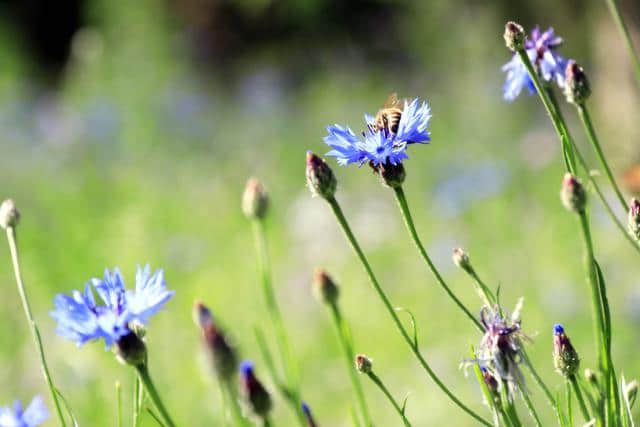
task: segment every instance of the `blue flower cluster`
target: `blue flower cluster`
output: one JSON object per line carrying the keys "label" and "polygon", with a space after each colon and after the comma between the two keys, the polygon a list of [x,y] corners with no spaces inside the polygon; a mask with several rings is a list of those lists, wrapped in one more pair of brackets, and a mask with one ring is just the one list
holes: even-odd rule
{"label": "blue flower cluster", "polygon": [[325,155],[337,158],[339,165],[345,165],[353,163],[363,164],[370,161],[375,166],[389,162],[395,165],[408,158],[406,151],[407,145],[415,143],[428,143],[431,133],[427,130],[431,116],[428,104],[416,98],[412,102],[404,101],[404,107],[400,113],[400,118],[395,132],[387,128],[378,128],[374,117],[365,113],[365,119],[367,130],[362,133],[362,137],[357,136],[350,128],[337,125],[327,127],[328,134],[323,141],[333,149]]}
{"label": "blue flower cluster", "polygon": [[26,410],[24,410],[21,402],[17,400],[14,403],[13,411],[8,407],[4,407],[0,408],[0,427],[35,427],[43,423],[48,418],[49,414],[47,409],[44,404],[43,400],[40,396],[36,396],[29,405]]}
{"label": "blue flower cluster", "polygon": [[[84,292],[74,290],[71,295],[59,294],[54,298],[55,310],[49,314],[58,322],[57,331],[61,336],[75,342],[79,346],[89,341],[103,338],[107,348],[124,336],[131,332],[129,327],[131,323],[147,324],[149,317],[158,311],[173,296],[174,292],[167,290],[162,269],[151,274],[149,264],[142,269],[138,267],[136,275],[136,290],[126,290],[119,268],[115,268],[113,273],[106,268],[103,279],[92,278],[86,285]],[[93,290],[98,294],[104,305],[97,305],[94,295]]]}
{"label": "blue flower cluster", "polygon": [[[565,72],[567,61],[554,50],[563,43],[562,38],[555,36],[553,28],[550,28],[542,34],[538,26],[532,30],[530,37],[525,41],[525,50],[531,62],[543,80],[549,82],[554,82],[562,89],[565,83]],[[536,90],[532,80],[529,76],[527,70],[518,53],[515,53],[511,61],[506,64],[502,67],[502,71],[507,72],[505,84],[503,88],[504,94],[504,99],[508,101],[513,101],[525,87],[528,89],[529,94],[535,94]]]}

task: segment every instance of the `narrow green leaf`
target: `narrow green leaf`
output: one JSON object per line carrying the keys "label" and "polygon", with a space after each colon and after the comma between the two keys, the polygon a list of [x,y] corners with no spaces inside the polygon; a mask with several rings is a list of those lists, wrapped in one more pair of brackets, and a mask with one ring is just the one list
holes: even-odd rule
{"label": "narrow green leaf", "polygon": [[407,313],[410,317],[412,326],[413,334],[413,344],[415,348],[418,348],[418,343],[417,324],[415,318],[412,312],[409,310],[405,308],[401,307],[396,307],[395,310],[399,312],[403,312]]}
{"label": "narrow green leaf", "polygon": [[56,387],[55,391],[56,393],[60,398],[63,404],[65,409],[70,417],[72,421],[73,427],[78,427],[78,423],[77,419],[70,406],[68,402],[61,392]]}

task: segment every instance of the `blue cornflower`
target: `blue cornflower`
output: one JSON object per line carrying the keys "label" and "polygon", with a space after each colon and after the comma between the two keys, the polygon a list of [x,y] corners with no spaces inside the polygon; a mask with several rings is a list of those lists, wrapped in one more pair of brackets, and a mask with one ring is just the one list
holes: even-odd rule
{"label": "blue cornflower", "polygon": [[[173,296],[174,292],[167,290],[162,270],[158,270],[151,276],[150,268],[147,264],[142,270],[139,266],[136,275],[136,290],[126,290],[119,268],[115,268],[113,273],[106,268],[103,279],[92,278],[85,286],[84,293],[77,290],[72,291],[71,296],[64,294],[58,294],[54,299],[55,309],[49,314],[58,321],[57,332],[63,337],[75,342],[79,347],[88,341],[104,338],[106,349],[131,332],[130,323],[146,324],[150,316],[156,312]],[[104,305],[97,306],[92,287],[100,297]]]}
{"label": "blue cornflower", "polygon": [[4,407],[0,408],[0,427],[34,427],[43,423],[48,418],[49,413],[44,404],[43,399],[39,396],[35,396],[25,411],[20,401],[16,400],[14,403],[13,411],[8,407]]}
{"label": "blue cornflower", "polygon": [[[525,50],[531,62],[543,80],[549,82],[553,81],[562,89],[565,84],[565,71],[567,60],[558,54],[555,49],[564,41],[559,37],[555,36],[553,27],[541,34],[539,27],[535,27],[532,31],[530,37],[525,42]],[[502,71],[507,73],[505,84],[503,88],[504,92],[504,99],[508,101],[513,101],[525,87],[528,89],[529,94],[535,94],[536,90],[534,85],[528,74],[526,67],[521,60],[519,55],[515,53],[511,61],[506,64],[502,67]]]}
{"label": "blue cornflower", "polygon": [[408,158],[406,151],[407,145],[415,143],[428,143],[430,139],[430,133],[427,129],[431,118],[430,109],[426,102],[421,102],[416,98],[410,102],[405,101],[403,110],[395,107],[391,108],[392,113],[382,110],[377,114],[393,114],[393,118],[400,118],[393,127],[381,127],[375,117],[365,114],[366,130],[359,137],[348,127],[337,125],[327,127],[328,134],[323,141],[333,149],[325,155],[337,158],[339,165],[345,165],[353,163],[363,164],[369,162],[375,166],[388,163],[395,165]]}

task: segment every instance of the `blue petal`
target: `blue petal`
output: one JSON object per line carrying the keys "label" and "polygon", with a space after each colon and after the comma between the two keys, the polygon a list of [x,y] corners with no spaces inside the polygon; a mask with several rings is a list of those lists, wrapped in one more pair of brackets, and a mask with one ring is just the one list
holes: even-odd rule
{"label": "blue petal", "polygon": [[45,405],[43,399],[39,396],[35,396],[28,407],[24,412],[23,417],[23,422],[29,427],[33,427],[37,426],[41,424],[49,417],[49,413]]}
{"label": "blue petal", "polygon": [[360,143],[359,139],[350,128],[337,125],[327,127],[328,135],[322,140],[333,149],[325,154],[331,157],[335,157],[340,165],[344,165],[352,163],[361,163],[364,157],[362,152],[355,147]]}
{"label": "blue petal", "polygon": [[97,279],[92,279],[91,281],[97,292],[108,308],[116,312],[121,312],[123,309],[125,289],[119,268],[117,266],[114,270],[113,274],[107,269],[105,269],[103,280]]}
{"label": "blue petal", "polygon": [[427,143],[430,139],[430,132],[427,130],[431,116],[429,105],[425,102],[420,103],[417,97],[409,104],[406,100],[398,127],[396,138],[397,140],[409,143]]}
{"label": "blue petal", "polygon": [[136,291],[126,291],[126,304],[129,321],[137,321],[143,324],[148,323],[148,318],[154,314],[163,307],[168,300],[176,293],[167,289],[162,269],[159,269],[151,276],[149,265],[146,265],[144,269],[138,267],[136,275]]}

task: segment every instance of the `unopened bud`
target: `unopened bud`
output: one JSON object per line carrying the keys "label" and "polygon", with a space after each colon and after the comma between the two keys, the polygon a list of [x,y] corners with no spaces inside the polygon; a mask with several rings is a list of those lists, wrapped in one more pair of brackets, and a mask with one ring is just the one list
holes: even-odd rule
{"label": "unopened bud", "polygon": [[580,180],[575,176],[568,172],[564,175],[561,192],[561,200],[563,204],[568,210],[580,213],[584,212],[586,204],[587,196],[586,191]]}
{"label": "unopened bud", "polygon": [[495,403],[500,398],[499,385],[497,380],[485,366],[480,366],[481,374],[482,372],[483,379]]}
{"label": "unopened bud", "polygon": [[576,105],[581,104],[587,100],[591,93],[590,85],[582,67],[577,64],[574,60],[569,60],[565,70],[565,77],[566,81],[565,88],[565,95],[568,102]]}
{"label": "unopened bud", "polygon": [[314,295],[319,301],[330,304],[335,304],[339,294],[339,289],[331,277],[322,269],[317,269],[314,271],[313,282],[313,291]]}
{"label": "unopened bud", "polygon": [[638,388],[638,382],[637,380],[633,380],[627,384],[624,390],[625,396],[626,394],[626,399],[629,403],[630,407],[632,407],[635,402],[636,396],[637,398]]}
{"label": "unopened bud", "polygon": [[640,201],[634,197],[631,199],[628,216],[628,230],[631,235],[636,241],[640,241]]}
{"label": "unopened bud", "polygon": [[506,23],[505,28],[504,38],[507,48],[515,52],[524,48],[525,40],[526,36],[523,27],[517,23],[510,21]]}
{"label": "unopened bud", "polygon": [[4,229],[10,227],[14,227],[18,224],[20,217],[19,211],[18,211],[14,202],[12,199],[5,199],[0,206],[0,226]]}
{"label": "unopened bud", "polygon": [[359,372],[367,374],[371,372],[372,372],[372,360],[366,356],[364,355],[360,354],[356,356],[355,361],[356,368]]}
{"label": "unopened bud", "polygon": [[308,427],[317,427],[317,424],[311,412],[309,405],[305,402],[303,401],[301,405],[302,406],[302,410],[306,418]]}
{"label": "unopened bud", "polygon": [[573,377],[578,370],[580,361],[577,353],[563,329],[562,325],[556,324],[554,327],[554,335],[553,339],[554,347],[553,352],[554,364],[556,371],[567,378]]}
{"label": "unopened bud", "polygon": [[272,407],[272,403],[270,395],[259,380],[255,377],[253,363],[249,361],[243,361],[240,366],[240,370],[242,378],[243,391],[248,404],[253,413],[264,418],[268,413]]}
{"label": "unopened bud", "polygon": [[308,185],[313,194],[317,195],[325,199],[330,199],[334,196],[337,184],[336,179],[331,169],[324,160],[314,154],[308,150],[306,160],[306,176]]}
{"label": "unopened bud", "polygon": [[196,325],[201,329],[203,342],[207,355],[210,359],[214,369],[219,378],[227,381],[233,378],[236,371],[237,363],[237,359],[234,348],[228,342],[224,334],[215,324],[210,310],[197,300],[194,304],[193,314]]}
{"label": "unopened bud", "polygon": [[253,177],[247,181],[247,182],[242,199],[242,209],[244,214],[250,219],[262,219],[266,214],[269,202],[267,193],[259,180]]}
{"label": "unopened bud", "polygon": [[370,165],[374,171],[374,172],[379,178],[382,184],[390,188],[399,188],[403,183],[406,177],[406,172],[402,163],[393,164],[388,161],[385,163],[381,163],[376,166],[372,162]]}
{"label": "unopened bud", "polygon": [[452,258],[454,263],[457,267],[461,268],[466,271],[471,271],[472,268],[468,254],[461,248],[456,248],[453,250],[453,254]]}
{"label": "unopened bud", "polygon": [[129,332],[129,333],[120,338],[116,343],[114,350],[119,361],[126,364],[137,366],[145,363],[147,350],[144,341],[137,335],[133,332]]}
{"label": "unopened bud", "polygon": [[586,380],[590,383],[597,385],[597,377],[594,371],[588,368],[587,367],[584,371],[584,376]]}

